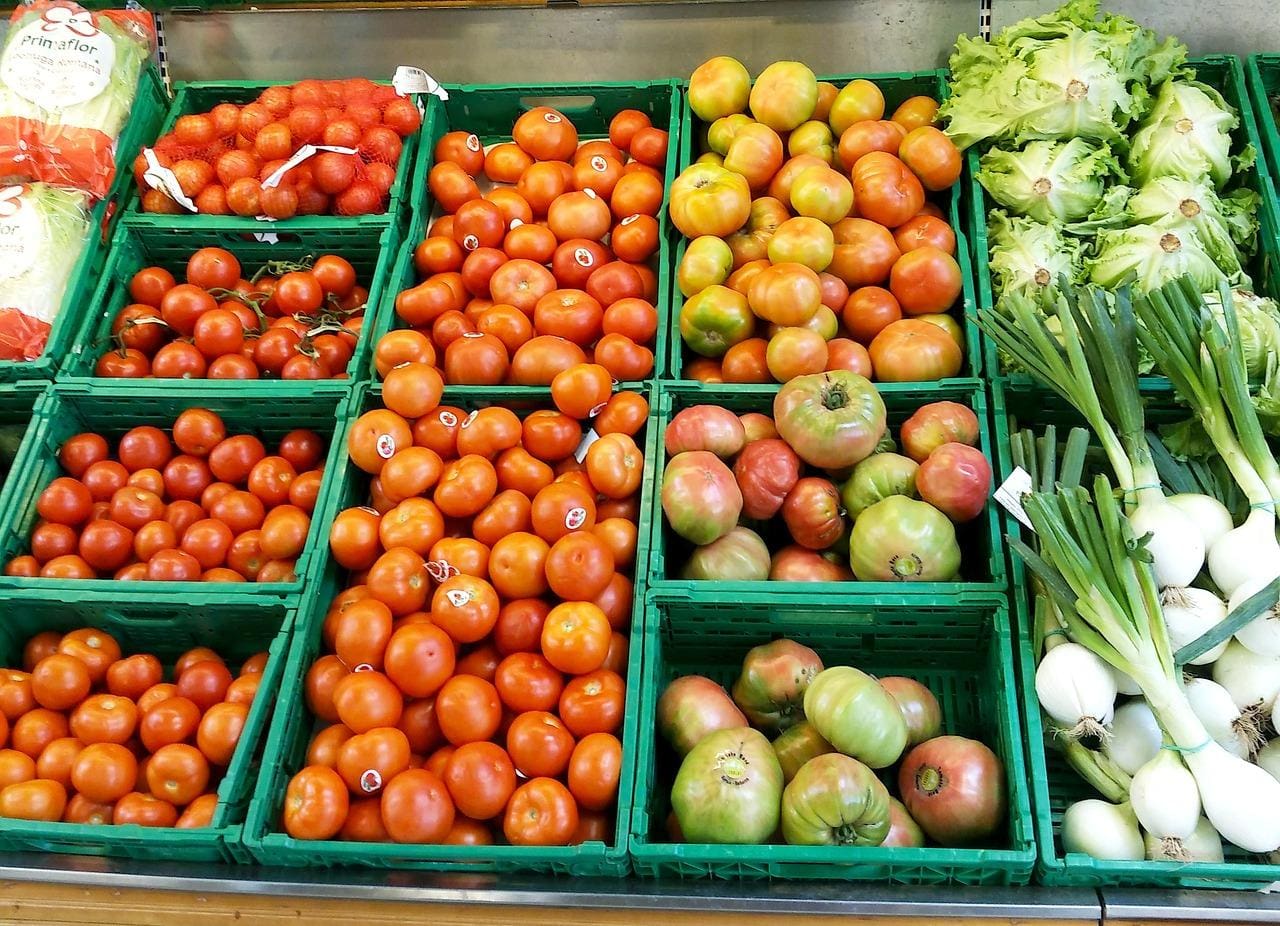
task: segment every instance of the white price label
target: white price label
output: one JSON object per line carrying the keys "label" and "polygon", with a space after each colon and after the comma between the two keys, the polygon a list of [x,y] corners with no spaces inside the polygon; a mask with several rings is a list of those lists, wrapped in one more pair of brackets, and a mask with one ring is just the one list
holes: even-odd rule
{"label": "white price label", "polygon": [[291,157],[266,179],[262,183],[262,188],[269,189],[277,187],[287,172],[294,167],[321,151],[332,152],[347,155],[353,155],[357,153],[357,149],[344,147],[306,144],[299,148],[292,157]]}
{"label": "white price label", "polygon": [[253,237],[260,243],[275,244],[279,243],[279,236],[273,232],[262,232],[258,233],[254,233]]}
{"label": "white price label", "polygon": [[593,428],[589,428],[584,434],[573,455],[579,464],[585,460],[588,450],[593,443],[600,439],[600,435]]}
{"label": "white price label", "polygon": [[175,175],[171,169],[160,164],[153,150],[149,148],[143,148],[142,152],[147,166],[142,179],[153,189],[160,190],[168,195],[188,211],[193,213],[198,212],[196,205],[183,191]]}
{"label": "white price label", "polygon": [[1030,474],[1020,467],[1016,467],[1009,477],[995,490],[994,496],[997,502],[1026,527],[1035,531],[1023,507],[1022,498],[1034,491]]}
{"label": "white price label", "polygon": [[431,94],[442,100],[449,100],[449,94],[434,78],[423,69],[411,66],[402,66],[397,67],[392,79],[392,84],[397,93],[401,95],[424,94]]}

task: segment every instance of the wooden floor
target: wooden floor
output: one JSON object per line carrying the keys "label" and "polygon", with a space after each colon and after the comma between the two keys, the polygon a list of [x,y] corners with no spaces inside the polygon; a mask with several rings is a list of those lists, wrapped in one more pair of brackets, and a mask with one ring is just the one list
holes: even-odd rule
{"label": "wooden floor", "polygon": [[[636,911],[361,902],[252,895],[206,894],[76,887],[5,881],[0,882],[0,924],[39,923],[48,926],[191,926],[232,922],[239,926],[274,926],[281,923],[381,926],[392,924],[429,924],[435,926],[637,926],[655,921],[667,926],[758,926],[788,922],[811,926],[834,926],[853,922],[890,924],[894,926],[938,926],[939,920],[918,918],[872,918],[752,916],[739,913],[725,914],[656,912],[652,917]],[[945,921],[950,926],[1034,926],[1046,920],[958,919]],[[1051,921],[1066,926],[1098,926],[1091,920]]]}

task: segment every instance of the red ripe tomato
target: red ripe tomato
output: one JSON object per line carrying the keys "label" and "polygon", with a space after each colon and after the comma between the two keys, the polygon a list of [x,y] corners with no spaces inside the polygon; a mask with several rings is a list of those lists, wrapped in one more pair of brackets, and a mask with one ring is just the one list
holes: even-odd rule
{"label": "red ripe tomato", "polygon": [[890,289],[900,304],[905,315],[911,316],[946,312],[961,294],[963,282],[959,265],[950,254],[930,244],[905,253],[893,266],[890,277]]}
{"label": "red ripe tomato", "polygon": [[856,207],[861,216],[889,228],[896,228],[917,214],[924,204],[924,189],[919,180],[897,156],[880,151],[875,151],[859,159],[852,170]]}

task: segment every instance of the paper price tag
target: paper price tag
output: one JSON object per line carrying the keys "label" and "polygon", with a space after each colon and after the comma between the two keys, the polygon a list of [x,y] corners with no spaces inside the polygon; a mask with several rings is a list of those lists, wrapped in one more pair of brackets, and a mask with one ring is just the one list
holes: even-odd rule
{"label": "paper price tag", "polygon": [[142,179],[153,189],[161,190],[172,198],[188,211],[194,213],[198,212],[196,205],[183,191],[175,175],[171,169],[160,164],[152,149],[143,147],[142,152],[147,165]]}
{"label": "paper price tag", "polygon": [[1016,467],[1011,474],[996,490],[994,494],[996,501],[1026,527],[1035,531],[1022,505],[1022,498],[1026,495],[1031,494],[1034,490],[1030,474],[1020,467]]}
{"label": "paper price tag", "polygon": [[435,96],[443,101],[449,99],[449,94],[434,78],[423,69],[411,66],[401,66],[397,67],[392,79],[392,84],[397,93],[401,95],[421,94],[425,93]]}
{"label": "paper price tag", "polygon": [[258,242],[270,244],[276,244],[279,242],[279,238],[277,234],[273,232],[262,232],[258,233],[254,233],[254,237]]}
{"label": "paper price tag", "polygon": [[306,144],[299,148],[292,157],[291,157],[266,179],[261,183],[264,190],[277,187],[287,172],[294,167],[321,151],[332,152],[347,155],[353,155],[357,153],[356,149],[344,147]]}
{"label": "paper price tag", "polygon": [[595,442],[600,439],[600,435],[593,428],[589,428],[584,434],[577,448],[573,454],[578,463],[582,463],[585,459],[589,447]]}

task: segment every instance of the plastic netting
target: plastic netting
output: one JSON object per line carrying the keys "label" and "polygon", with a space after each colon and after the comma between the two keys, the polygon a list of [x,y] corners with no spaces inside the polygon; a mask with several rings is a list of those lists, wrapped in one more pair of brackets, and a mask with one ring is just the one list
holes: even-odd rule
{"label": "plastic netting", "polygon": [[134,168],[143,195],[142,209],[151,212],[260,216],[283,220],[297,215],[359,215],[385,212],[405,138],[417,131],[422,119],[416,103],[387,86],[364,79],[305,80],[291,86],[270,86],[249,104],[222,103],[207,112],[181,115],[168,133],[138,159]]}
{"label": "plastic netting", "polygon": [[139,8],[91,12],[68,0],[33,0],[14,9],[0,56],[0,180],[43,181],[85,190],[99,199],[107,194],[113,177],[116,140],[126,122],[137,91],[139,76],[156,44],[152,15]]}

